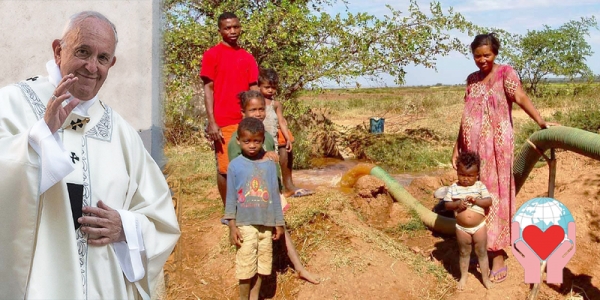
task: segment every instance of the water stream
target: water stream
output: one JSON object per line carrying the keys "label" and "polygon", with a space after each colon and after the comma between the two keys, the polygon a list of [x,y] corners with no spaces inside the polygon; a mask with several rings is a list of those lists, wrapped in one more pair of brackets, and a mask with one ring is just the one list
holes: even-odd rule
{"label": "water stream", "polygon": [[[326,187],[339,188],[343,176],[346,172],[360,164],[364,164],[364,161],[349,159],[343,160],[332,158],[320,158],[313,160],[313,165],[318,166],[312,169],[298,170],[293,170],[293,178],[296,185],[306,188],[313,189],[324,186]],[[430,172],[414,173],[389,174],[404,187],[407,187],[416,178],[427,176],[434,176],[439,175],[442,171],[439,170],[429,171]],[[353,174],[352,177],[358,177],[365,174]]]}

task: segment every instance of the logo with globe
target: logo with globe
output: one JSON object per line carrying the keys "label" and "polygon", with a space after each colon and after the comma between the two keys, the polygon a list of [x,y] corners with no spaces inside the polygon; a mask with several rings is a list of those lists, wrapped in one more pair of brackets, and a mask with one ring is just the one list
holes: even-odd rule
{"label": "logo with globe", "polygon": [[522,205],[513,217],[511,227],[511,237],[512,245],[511,250],[516,258],[525,270],[525,283],[540,283],[544,262],[546,267],[546,282],[551,283],[562,283],[563,268],[575,253],[575,220],[566,206],[554,198],[533,198]]}

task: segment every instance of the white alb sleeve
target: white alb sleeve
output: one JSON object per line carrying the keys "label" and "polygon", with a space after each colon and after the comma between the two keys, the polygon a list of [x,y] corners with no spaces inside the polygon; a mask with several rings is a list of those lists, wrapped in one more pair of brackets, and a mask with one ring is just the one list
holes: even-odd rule
{"label": "white alb sleeve", "polygon": [[142,256],[145,256],[145,251],[143,238],[140,223],[134,213],[124,210],[117,210],[121,217],[122,224],[126,239],[126,241],[113,243],[114,250],[122,270],[128,281],[133,283],[142,279],[145,275],[145,271],[144,264],[142,260]]}
{"label": "white alb sleeve", "polygon": [[29,131],[29,144],[40,157],[41,167],[40,194],[42,194],[73,171],[74,167],[69,159],[69,153],[64,148],[61,140],[57,133],[52,134],[44,120],[40,118]]}

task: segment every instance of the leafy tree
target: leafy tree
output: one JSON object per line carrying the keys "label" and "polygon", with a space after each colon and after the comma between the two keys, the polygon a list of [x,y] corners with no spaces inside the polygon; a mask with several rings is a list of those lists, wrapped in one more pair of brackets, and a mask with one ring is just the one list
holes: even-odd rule
{"label": "leafy tree", "polygon": [[298,1],[292,0],[267,1],[263,0],[234,0],[230,1],[210,0],[168,0],[164,2],[165,18],[164,36],[165,48],[165,71],[170,84],[196,81],[202,54],[206,50],[220,41],[217,31],[216,17],[223,11],[233,11],[241,18],[244,34],[240,44],[253,54],[260,66],[275,68],[280,74],[283,98],[287,99],[308,85],[325,79],[342,82],[358,76],[378,76],[386,72],[395,77],[397,83],[402,83],[405,75],[404,67],[411,64],[435,68],[436,57],[445,55],[454,50],[465,52],[464,45],[450,34],[451,30],[467,31],[473,26],[462,17],[451,10],[444,12],[438,2],[431,3],[429,12],[422,12],[415,0],[411,0],[407,13],[403,13],[388,6],[390,13],[383,19],[364,13],[331,16],[323,11],[327,7],[341,1],[313,0]]}
{"label": "leafy tree", "polygon": [[583,17],[579,20],[572,20],[555,29],[545,25],[542,30],[530,30],[524,35],[510,35],[509,42],[503,51],[504,60],[513,66],[523,82],[527,91],[535,94],[539,94],[539,84],[549,75],[562,76],[571,79],[578,77],[593,77],[592,71],[586,64],[586,58],[593,54],[591,47],[585,39],[592,27],[598,29],[597,20],[593,16],[588,18]]}
{"label": "leafy tree", "polygon": [[335,156],[335,153],[320,153],[315,150],[330,149],[337,151],[335,147],[314,147],[315,141],[322,145],[335,144],[336,132],[328,127],[329,122],[322,122],[320,117],[314,116],[304,104],[298,101],[286,101],[294,98],[306,87],[317,88],[325,81],[346,83],[359,76],[371,77],[375,81],[383,74],[391,74],[399,85],[404,82],[405,67],[409,65],[420,65],[435,69],[436,58],[457,51],[467,54],[466,46],[452,33],[465,32],[471,34],[476,27],[451,9],[444,11],[439,2],[431,3],[428,10],[422,10],[415,0],[411,0],[406,11],[398,11],[388,6],[389,13],[381,19],[366,13],[349,13],[330,15],[325,10],[335,4],[348,4],[342,0],[163,0],[164,30],[164,69],[166,81],[165,123],[167,128],[166,137],[171,143],[190,142],[185,138],[195,133],[190,128],[198,125],[197,110],[193,109],[201,102],[202,90],[198,76],[202,55],[206,50],[220,42],[220,36],[217,32],[217,18],[224,10],[236,13],[242,24],[243,35],[240,40],[240,46],[252,53],[261,67],[273,68],[279,73],[280,83],[279,100],[284,101],[286,114],[296,138],[294,166],[307,166],[308,158],[315,155]]}

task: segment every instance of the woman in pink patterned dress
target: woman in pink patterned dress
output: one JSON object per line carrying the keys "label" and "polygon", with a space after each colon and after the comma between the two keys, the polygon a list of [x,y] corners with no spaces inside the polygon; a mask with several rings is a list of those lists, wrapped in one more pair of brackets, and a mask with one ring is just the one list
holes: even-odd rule
{"label": "woman in pink patterned dress", "polygon": [[548,126],[523,90],[518,76],[511,66],[494,64],[500,46],[500,42],[493,33],[477,35],[471,44],[471,48],[474,60],[479,70],[467,76],[467,85],[465,97],[465,104],[459,133],[452,157],[452,165],[456,170],[456,160],[460,152],[471,151],[478,153],[481,158],[480,179],[487,187],[492,196],[493,202],[487,218],[488,250],[492,263],[490,278],[493,282],[503,282],[507,276],[507,268],[504,262],[506,255],[503,249],[510,245],[510,221],[515,211],[515,192],[514,179],[512,174],[513,160],[513,137],[512,104],[516,103],[543,129]]}

